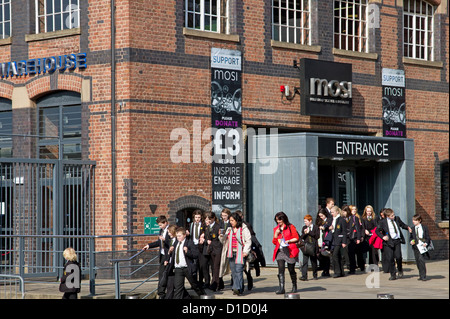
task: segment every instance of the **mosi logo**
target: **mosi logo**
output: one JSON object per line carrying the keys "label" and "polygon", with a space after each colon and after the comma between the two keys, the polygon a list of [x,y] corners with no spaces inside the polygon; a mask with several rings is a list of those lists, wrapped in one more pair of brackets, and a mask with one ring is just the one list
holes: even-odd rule
{"label": "mosi logo", "polygon": [[340,82],[336,80],[329,81],[325,79],[315,78],[310,78],[310,95],[316,95],[325,97],[330,96],[336,98],[340,97],[341,98],[352,98],[352,82],[342,81]]}

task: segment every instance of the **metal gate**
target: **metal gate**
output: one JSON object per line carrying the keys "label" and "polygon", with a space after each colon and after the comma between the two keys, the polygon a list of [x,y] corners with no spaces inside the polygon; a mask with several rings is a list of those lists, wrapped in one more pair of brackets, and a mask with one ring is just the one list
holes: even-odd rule
{"label": "metal gate", "polygon": [[0,238],[0,273],[20,274],[24,277],[41,276],[58,276],[64,262],[61,252],[67,247],[73,247],[79,254],[80,262],[86,264],[88,246],[86,240],[78,238],[25,237],[21,238],[7,236],[16,235],[94,235],[94,202],[95,162],[89,161],[20,159],[8,159],[0,158],[0,235],[7,235]]}

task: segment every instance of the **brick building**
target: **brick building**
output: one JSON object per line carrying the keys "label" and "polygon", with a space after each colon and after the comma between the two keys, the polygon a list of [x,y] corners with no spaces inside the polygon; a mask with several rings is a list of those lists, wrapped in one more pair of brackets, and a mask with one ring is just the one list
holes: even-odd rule
{"label": "brick building", "polygon": [[[405,0],[399,1],[355,0],[343,1],[293,0],[211,0],[115,1],[115,15],[111,15],[111,1],[67,0],[5,0],[0,3],[0,73],[0,153],[2,158],[58,158],[58,151],[66,159],[95,161],[95,234],[144,233],[145,218],[167,213],[173,222],[184,224],[194,208],[219,210],[229,202],[230,209],[242,208],[270,256],[274,213],[284,210],[298,227],[306,214],[316,214],[326,197],[334,196],[338,205],[356,204],[361,212],[368,203],[378,210],[390,206],[409,224],[414,213],[420,213],[429,227],[436,247],[436,258],[448,258],[449,108],[448,2],[444,0]],[[239,141],[244,161],[233,166],[233,161],[211,164],[207,159],[211,145],[220,146],[211,142],[211,123],[217,129],[227,125],[240,129],[251,129],[255,134]],[[267,158],[251,152],[249,145],[258,149],[270,136],[278,138],[278,151],[268,156],[276,161],[278,169],[270,174],[259,174]],[[130,248],[131,243],[117,241],[118,248]],[[410,248],[405,247],[405,257],[413,259]],[[225,58],[238,63],[232,66],[223,64]],[[213,57],[224,58],[214,65]],[[144,244],[139,240],[134,248]],[[63,136],[61,143],[55,136]]]}

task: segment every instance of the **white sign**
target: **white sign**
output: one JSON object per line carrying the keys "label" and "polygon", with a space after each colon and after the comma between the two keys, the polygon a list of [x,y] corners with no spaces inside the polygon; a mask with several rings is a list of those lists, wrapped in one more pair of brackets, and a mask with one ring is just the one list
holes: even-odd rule
{"label": "white sign", "polygon": [[216,48],[211,48],[211,68],[224,69],[228,69],[241,71],[242,60],[240,51]]}
{"label": "white sign", "polygon": [[404,70],[398,70],[382,68],[382,85],[385,86],[405,87],[405,75]]}

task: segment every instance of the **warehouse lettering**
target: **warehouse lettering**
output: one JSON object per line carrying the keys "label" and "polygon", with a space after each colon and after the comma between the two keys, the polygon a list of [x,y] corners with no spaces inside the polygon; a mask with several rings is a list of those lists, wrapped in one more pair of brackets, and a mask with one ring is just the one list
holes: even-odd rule
{"label": "warehouse lettering", "polygon": [[336,141],[336,155],[351,155],[374,156],[389,156],[389,152],[388,143],[380,143],[372,142],[374,143],[364,142],[355,142],[351,141],[347,142],[341,141]]}
{"label": "warehouse lettering", "polygon": [[87,67],[86,62],[86,53],[75,53],[77,54],[72,54],[25,60],[0,63],[0,74],[1,78],[6,78],[39,74],[52,73],[58,70],[61,72],[68,70],[72,71],[76,69],[84,69]]}

